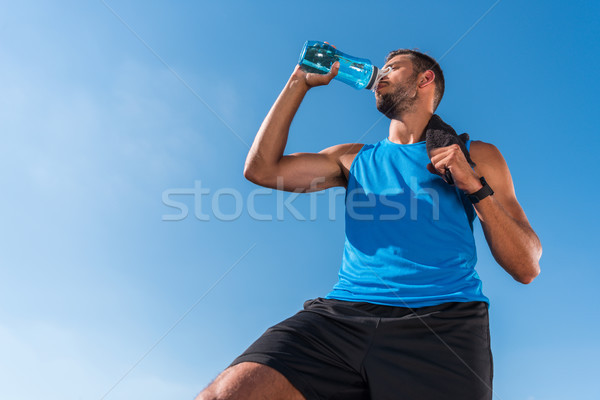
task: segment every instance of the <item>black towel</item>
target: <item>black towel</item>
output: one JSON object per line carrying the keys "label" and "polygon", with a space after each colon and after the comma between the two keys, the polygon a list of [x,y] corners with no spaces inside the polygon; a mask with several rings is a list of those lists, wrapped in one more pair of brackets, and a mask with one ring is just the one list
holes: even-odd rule
{"label": "black towel", "polygon": [[[458,144],[464,154],[466,159],[471,166],[475,168],[476,164],[471,159],[468,151],[466,147],[466,143],[469,139],[469,135],[465,133],[457,135],[454,129],[443,121],[436,113],[431,118],[425,129],[426,145],[426,149],[429,157],[431,158],[431,151],[436,148],[449,146],[453,144]],[[452,177],[450,171],[446,171],[445,175],[447,183],[452,185],[454,182]]]}

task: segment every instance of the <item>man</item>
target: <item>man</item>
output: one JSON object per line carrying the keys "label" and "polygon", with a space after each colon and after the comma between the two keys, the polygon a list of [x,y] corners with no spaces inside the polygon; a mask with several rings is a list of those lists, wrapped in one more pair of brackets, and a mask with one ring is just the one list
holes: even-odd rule
{"label": "man", "polygon": [[[385,66],[393,69],[376,87],[377,108],[391,120],[387,138],[375,144],[341,144],[313,153],[283,155],[291,122],[309,88],[328,84],[340,69],[337,62],[326,76],[304,72],[297,67],[262,124],[246,160],[244,176],[258,185],[281,190],[311,192],[338,186],[346,187],[346,239],[339,281],[326,297],[307,301],[301,312],[270,328],[200,394],[199,399],[492,399],[492,372],[487,299],[481,291],[481,283],[474,269],[476,258],[472,227],[475,213],[479,218],[494,259],[517,281],[528,285],[540,272],[541,244],[516,198],[509,170],[497,147],[481,141],[466,142],[475,167],[471,167],[458,145],[437,148],[428,155],[425,146],[425,132],[445,89],[441,68],[432,58],[415,51],[402,49],[389,53]],[[448,170],[455,184],[451,185],[443,178]]]}

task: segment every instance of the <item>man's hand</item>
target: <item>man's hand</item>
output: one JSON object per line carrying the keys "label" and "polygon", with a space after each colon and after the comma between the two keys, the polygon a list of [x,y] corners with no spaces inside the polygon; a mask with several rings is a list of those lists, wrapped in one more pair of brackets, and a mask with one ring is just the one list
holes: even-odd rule
{"label": "man's hand", "polygon": [[337,61],[333,64],[329,73],[325,74],[312,73],[308,73],[302,70],[297,64],[291,78],[300,82],[305,85],[307,89],[317,86],[325,85],[329,84],[332,79],[336,76],[339,70],[339,62]]}
{"label": "man's hand", "polygon": [[467,194],[473,193],[482,188],[479,175],[472,169],[458,144],[454,144],[449,146],[438,148],[432,151],[431,163],[427,165],[427,169],[432,173],[443,177],[447,168],[449,170],[456,186]]}

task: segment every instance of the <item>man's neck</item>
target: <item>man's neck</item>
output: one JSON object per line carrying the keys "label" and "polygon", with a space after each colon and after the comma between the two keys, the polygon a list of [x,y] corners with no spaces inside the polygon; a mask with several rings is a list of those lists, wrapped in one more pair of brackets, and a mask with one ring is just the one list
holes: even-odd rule
{"label": "man's neck", "polygon": [[411,144],[423,141],[425,140],[425,129],[433,114],[431,111],[418,111],[417,112],[405,114],[391,119],[388,139],[393,142],[399,144]]}

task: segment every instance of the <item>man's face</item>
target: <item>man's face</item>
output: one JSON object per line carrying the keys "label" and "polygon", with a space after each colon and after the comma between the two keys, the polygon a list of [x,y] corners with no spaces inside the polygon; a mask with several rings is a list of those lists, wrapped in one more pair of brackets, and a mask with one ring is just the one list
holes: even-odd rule
{"label": "man's face", "polygon": [[413,67],[410,55],[398,55],[388,61],[383,68],[392,67],[392,71],[379,82],[375,93],[377,109],[388,117],[392,118],[400,115],[405,112],[413,110],[418,97],[417,84],[418,74],[414,73]]}

